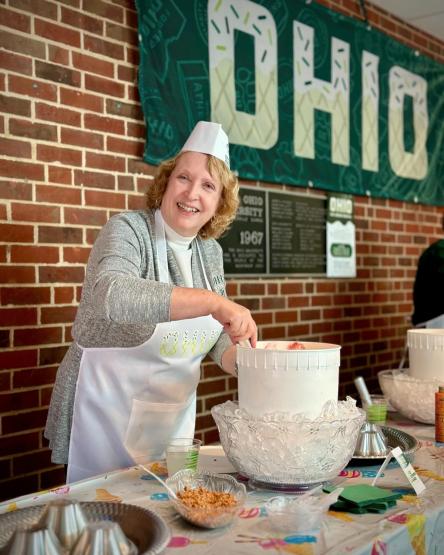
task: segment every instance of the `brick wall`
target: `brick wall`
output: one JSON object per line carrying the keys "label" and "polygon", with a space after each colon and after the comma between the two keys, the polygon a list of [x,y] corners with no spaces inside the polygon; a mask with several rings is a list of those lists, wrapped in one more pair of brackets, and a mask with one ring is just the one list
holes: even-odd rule
{"label": "brick wall", "polygon": [[[138,98],[136,75],[138,60],[136,15],[132,0],[1,0],[0,5],[0,141],[0,431],[0,498],[4,499],[63,483],[63,470],[50,464],[50,453],[42,434],[56,369],[71,339],[71,327],[80,295],[86,259],[99,229],[113,213],[143,207],[143,194],[150,182],[153,169],[141,161],[144,142],[144,125]],[[403,347],[408,317],[412,311],[411,292],[418,256],[429,243],[441,236],[441,209],[398,202],[356,197],[356,208],[358,277],[354,279],[257,279],[228,281],[228,295],[253,310],[263,339],[294,338],[331,341],[342,345],[341,396],[352,389],[354,375],[365,374],[372,389],[377,389],[377,371],[398,365]],[[212,405],[234,397],[237,381],[223,375],[212,363],[205,363],[199,391],[197,429],[207,443],[218,438],[209,410]],[[368,7],[369,21],[403,42],[443,62],[444,44],[379,10]],[[359,1],[343,0],[339,2],[322,2],[329,7],[359,18]]]}

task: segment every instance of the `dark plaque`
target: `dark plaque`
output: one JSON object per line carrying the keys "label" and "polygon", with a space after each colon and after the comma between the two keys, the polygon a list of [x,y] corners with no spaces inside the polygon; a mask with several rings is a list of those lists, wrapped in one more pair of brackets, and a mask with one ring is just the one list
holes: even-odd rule
{"label": "dark plaque", "polygon": [[326,242],[325,233],[326,201],[322,199],[281,193],[269,192],[268,197],[268,231],[270,239],[270,263],[269,270],[271,274],[312,273],[325,273],[326,269],[325,254]]}
{"label": "dark plaque", "polygon": [[326,273],[326,258],[325,254],[326,244],[326,200],[322,198],[310,197],[253,188],[240,188],[240,207],[235,221],[228,232],[219,240],[224,252],[224,267],[226,275],[261,275],[309,273]]}
{"label": "dark plaque", "polygon": [[240,204],[237,216],[228,233],[219,239],[224,253],[224,269],[226,274],[263,274],[267,273],[266,258],[266,192],[261,190],[240,188]]}

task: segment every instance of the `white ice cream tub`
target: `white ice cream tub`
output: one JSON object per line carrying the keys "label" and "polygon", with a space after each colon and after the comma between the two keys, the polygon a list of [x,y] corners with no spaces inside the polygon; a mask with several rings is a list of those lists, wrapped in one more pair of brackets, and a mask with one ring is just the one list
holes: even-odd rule
{"label": "white ice cream tub", "polygon": [[444,329],[420,328],[422,329],[411,329],[407,331],[407,341],[409,353],[409,375],[417,379],[442,379],[444,386]]}
{"label": "white ice cream tub", "polygon": [[270,342],[258,342],[255,348],[237,346],[237,353],[239,407],[258,417],[275,412],[282,412],[297,414],[303,413],[312,418],[319,416],[325,403],[329,401],[337,402],[338,398],[340,355],[340,345],[312,342],[300,342],[304,349],[286,350],[293,341],[275,341],[272,349],[264,348]]}

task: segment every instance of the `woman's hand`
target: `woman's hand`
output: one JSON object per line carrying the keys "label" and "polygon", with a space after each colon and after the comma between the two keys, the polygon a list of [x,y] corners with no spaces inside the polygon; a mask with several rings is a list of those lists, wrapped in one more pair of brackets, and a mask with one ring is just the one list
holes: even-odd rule
{"label": "woman's hand", "polygon": [[211,311],[212,316],[223,325],[225,331],[229,336],[233,344],[239,343],[241,341],[249,341],[252,347],[256,347],[257,337],[257,326],[249,310],[243,306],[232,301],[220,295],[216,295],[214,302],[214,307]]}
{"label": "woman's hand", "polygon": [[244,340],[249,341],[252,347],[256,347],[257,337],[257,326],[249,310],[241,305],[229,300],[225,297],[205,289],[201,289],[174,287],[172,293],[171,299],[170,314],[171,320],[177,320],[202,316],[207,315],[211,315],[221,324],[233,343],[234,344]]}

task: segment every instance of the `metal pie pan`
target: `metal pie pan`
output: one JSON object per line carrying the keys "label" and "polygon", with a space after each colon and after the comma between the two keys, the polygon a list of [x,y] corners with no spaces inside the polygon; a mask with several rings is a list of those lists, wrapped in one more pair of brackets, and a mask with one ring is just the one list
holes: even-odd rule
{"label": "metal pie pan", "polygon": [[[124,533],[136,546],[140,555],[161,555],[170,541],[171,535],[169,529],[164,521],[153,511],[135,505],[109,502],[79,502],[89,521],[110,520],[118,522]],[[31,525],[37,522],[44,509],[45,505],[39,505],[14,511],[0,515],[0,550],[4,547],[14,532],[17,526]]]}
{"label": "metal pie pan", "polygon": [[[387,441],[387,445],[390,450],[399,446],[408,461],[412,462],[414,458],[414,454],[419,448],[419,442],[415,437],[405,432],[395,428],[385,426],[381,426],[381,429]],[[385,459],[387,457],[378,455],[376,456],[358,456],[354,455],[350,462],[357,461],[380,461]]]}

